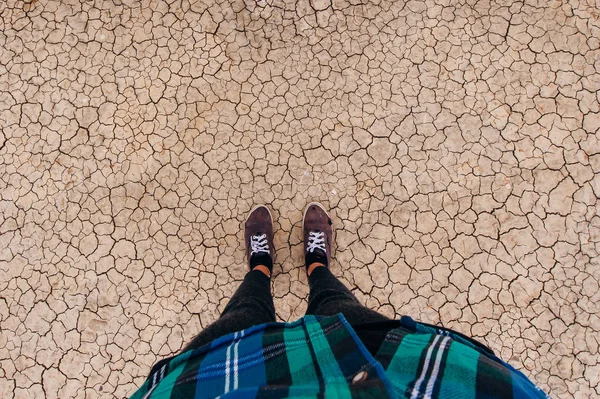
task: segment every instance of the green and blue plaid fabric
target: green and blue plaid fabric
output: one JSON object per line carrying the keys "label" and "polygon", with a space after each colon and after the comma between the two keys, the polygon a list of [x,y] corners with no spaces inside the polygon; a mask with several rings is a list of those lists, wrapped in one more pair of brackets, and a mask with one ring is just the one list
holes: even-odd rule
{"label": "green and blue plaid fabric", "polygon": [[306,316],[292,323],[268,323],[222,337],[203,347],[180,354],[154,370],[142,387],[133,395],[131,399],[238,398],[324,397],[336,398],[547,398],[546,394],[537,387],[520,372],[498,358],[486,347],[456,332],[415,322],[410,317],[401,317],[399,328],[390,331],[376,356],[369,353],[342,314],[330,317]]}

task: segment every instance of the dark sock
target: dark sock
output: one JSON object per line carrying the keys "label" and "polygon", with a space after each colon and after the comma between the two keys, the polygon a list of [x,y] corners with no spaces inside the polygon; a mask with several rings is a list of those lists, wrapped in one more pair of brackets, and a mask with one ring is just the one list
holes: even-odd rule
{"label": "dark sock", "polygon": [[312,252],[307,252],[305,256],[305,263],[307,268],[312,264],[318,262],[316,263],[321,263],[327,267],[328,267],[327,257],[326,254],[319,250],[316,250]]}
{"label": "dark sock", "polygon": [[270,255],[266,253],[258,253],[253,255],[252,255],[250,259],[250,268],[251,270],[255,268],[255,267],[259,265],[263,265],[267,267],[272,274],[273,265],[273,261]]}

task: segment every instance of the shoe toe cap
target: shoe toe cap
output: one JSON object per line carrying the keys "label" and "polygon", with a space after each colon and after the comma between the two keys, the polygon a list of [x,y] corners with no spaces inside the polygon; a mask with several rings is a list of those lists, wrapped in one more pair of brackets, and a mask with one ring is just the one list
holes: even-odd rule
{"label": "shoe toe cap", "polygon": [[269,210],[264,206],[260,206],[255,208],[249,216],[246,222],[246,225],[250,225],[260,223],[264,223],[268,224],[271,223],[271,216]]}
{"label": "shoe toe cap", "polygon": [[321,223],[325,223],[330,222],[330,219],[327,213],[317,205],[310,205],[307,210],[305,216],[305,221],[312,221]]}

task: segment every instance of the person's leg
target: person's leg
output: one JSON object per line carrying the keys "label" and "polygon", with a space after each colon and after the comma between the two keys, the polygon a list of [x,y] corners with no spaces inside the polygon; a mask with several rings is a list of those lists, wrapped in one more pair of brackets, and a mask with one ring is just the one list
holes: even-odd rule
{"label": "person's leg", "polygon": [[327,316],[342,313],[351,325],[383,321],[388,321],[390,319],[362,305],[350,291],[329,270],[333,240],[333,234],[332,221],[324,207],[318,203],[310,203],[305,210],[303,218],[303,229],[305,264],[308,276],[310,290],[308,307],[306,314]]}
{"label": "person's leg", "polygon": [[[274,255],[272,218],[269,209],[261,205],[252,209],[245,223],[244,240],[249,271],[221,314],[220,318],[206,328],[184,347],[180,353],[195,349],[208,344],[216,339],[225,335],[243,330],[253,326],[275,321],[275,314],[270,285],[270,277],[272,273]],[[157,362],[150,371],[150,376],[170,361],[172,357]]]}
{"label": "person's leg", "polygon": [[310,290],[309,297],[308,306],[306,314],[328,316],[342,313],[348,322],[352,325],[390,320],[389,318],[361,304],[348,288],[336,278],[326,266],[320,266],[313,269],[308,277]]}
{"label": "person's leg", "polygon": [[275,321],[275,312],[270,285],[270,279],[264,272],[254,269],[247,274],[247,275],[223,311],[220,318],[206,328],[201,332],[189,343],[184,348],[182,352],[200,347],[207,344],[220,337],[228,334],[246,329],[252,326]]}
{"label": "person's leg", "polygon": [[[254,325],[275,321],[275,312],[270,287],[270,279],[267,275],[268,269],[264,271],[258,266],[247,274],[218,319],[207,327],[188,343],[179,353],[183,353],[203,346],[222,336],[248,328]],[[168,357],[157,362],[151,369],[149,375],[153,374],[170,361],[174,357]]]}
{"label": "person's leg", "polygon": [[260,205],[252,209],[245,222],[244,233],[244,241],[248,266],[250,270],[242,283],[230,300],[219,319],[199,333],[182,351],[185,351],[203,346],[224,335],[243,330],[252,326],[275,321],[275,311],[270,286],[270,277],[272,272],[274,255],[273,236],[273,226],[271,213],[266,206]]}

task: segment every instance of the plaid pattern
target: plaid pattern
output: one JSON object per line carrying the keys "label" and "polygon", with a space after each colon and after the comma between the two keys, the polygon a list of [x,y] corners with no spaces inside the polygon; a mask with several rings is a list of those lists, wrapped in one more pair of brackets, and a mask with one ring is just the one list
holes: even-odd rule
{"label": "plaid pattern", "polygon": [[141,388],[133,395],[131,399],[238,398],[322,397],[333,398],[489,398],[543,398],[548,397],[521,373],[499,359],[486,347],[462,335],[449,330],[418,323],[407,317],[401,317],[400,327],[390,331],[375,358],[368,352],[344,317],[340,314],[332,317],[306,316],[292,323],[268,323],[222,337],[203,347],[176,356],[153,372]]}

